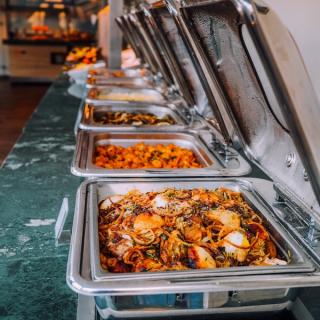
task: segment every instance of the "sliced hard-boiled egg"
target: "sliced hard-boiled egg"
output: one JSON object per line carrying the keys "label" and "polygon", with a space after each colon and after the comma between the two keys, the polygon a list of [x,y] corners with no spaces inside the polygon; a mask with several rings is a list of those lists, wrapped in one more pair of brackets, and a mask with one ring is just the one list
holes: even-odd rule
{"label": "sliced hard-boiled egg", "polygon": [[153,229],[160,228],[163,226],[164,222],[161,216],[157,215],[158,214],[142,213],[135,218],[134,223],[134,229],[136,230],[140,230]]}

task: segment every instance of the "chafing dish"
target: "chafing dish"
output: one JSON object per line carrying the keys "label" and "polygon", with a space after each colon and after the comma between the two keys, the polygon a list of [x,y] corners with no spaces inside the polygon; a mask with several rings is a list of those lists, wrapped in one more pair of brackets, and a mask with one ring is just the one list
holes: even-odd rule
{"label": "chafing dish", "polygon": [[[166,58],[165,63],[170,73],[167,77],[172,79],[175,87],[181,99],[170,103],[167,100],[167,106],[181,115],[185,123],[177,126],[176,125],[156,128],[145,126],[116,126],[98,125],[85,107],[80,126],[81,129],[98,131],[121,130],[142,131],[151,130],[164,131],[169,130],[171,131],[189,129],[198,130],[211,123],[207,119],[211,119],[215,123],[212,113],[212,106],[213,100],[208,101],[206,93],[202,87],[199,76],[192,63],[188,62],[191,58],[182,40],[172,19],[166,19],[170,22],[167,29],[159,29],[147,10],[135,12],[135,21],[140,24],[140,29],[143,29],[149,36],[150,40]],[[211,127],[211,133],[215,136],[210,143],[216,144],[216,148],[210,145],[207,147],[215,153],[223,153],[224,163],[229,163],[230,155],[232,159],[239,157],[239,162],[238,170],[230,174],[225,170],[215,170],[215,174],[222,175],[240,175],[248,172],[248,165],[241,165],[244,160],[230,144],[230,139],[226,140],[220,137],[221,135],[219,126]],[[103,100],[93,99],[97,94],[99,87],[89,89],[87,101],[87,105],[93,105],[92,108],[97,112],[103,113],[110,109]],[[122,108],[127,107],[127,111],[135,111],[138,105],[131,102],[129,105],[122,104]],[[83,140],[78,142],[77,152],[85,153],[88,148],[86,145],[80,146],[80,144]],[[165,34],[174,34],[174,38],[168,43]],[[86,175],[92,174],[95,175],[98,171],[87,170]],[[78,169],[73,167],[72,172],[80,174]],[[156,112],[155,106],[148,106],[149,109],[152,108],[152,112]],[[236,168],[226,164],[225,168]],[[114,109],[121,110],[118,106]],[[171,47],[175,48],[172,53]],[[145,15],[149,19],[144,19]],[[104,171],[100,169],[101,174]],[[85,174],[83,170],[81,174]]]}
{"label": "chafing dish", "polygon": [[153,88],[154,84],[146,79],[135,77],[111,77],[95,76],[91,76],[89,77],[88,77],[86,86],[88,89],[92,88],[96,86],[101,86],[110,85],[117,86],[121,87],[121,86],[125,87],[134,88]]}
{"label": "chafing dish", "polygon": [[[110,130],[114,131],[133,130],[166,130],[181,130],[185,128],[190,121],[187,115],[182,114],[177,106],[173,104],[163,105],[146,105],[148,104],[131,103],[129,109],[127,103],[118,102],[120,103],[106,104],[97,106],[93,104],[85,104],[81,119],[79,124],[79,128],[85,130],[101,131]],[[108,112],[117,112],[148,113],[152,114],[160,118],[163,118],[169,116],[174,120],[175,124],[162,126],[150,125],[141,125],[137,126],[125,124],[121,125],[107,124],[101,124],[98,120]]]}
{"label": "chafing dish", "polygon": [[[212,137],[210,133],[206,131],[200,132],[187,131],[169,132],[162,131],[132,132],[93,132],[79,131],[77,137],[77,144],[71,170],[73,174],[86,177],[119,177],[123,176],[132,177],[141,177],[174,176],[178,177],[191,176],[234,176],[243,175],[251,171],[250,167],[246,161],[235,151],[229,149],[227,155],[221,145],[212,141]],[[109,169],[101,168],[93,164],[94,151],[96,146],[109,144],[120,145],[125,147],[134,145],[139,142],[144,142],[148,144],[174,144],[192,150],[203,167],[194,169]]]}
{"label": "chafing dish", "polygon": [[[317,264],[304,252],[303,243],[295,240],[283,227],[279,208],[273,204],[276,199],[276,193],[272,187],[272,182],[259,179],[202,179],[184,179],[178,182],[174,179],[156,180],[148,181],[136,179],[129,183],[125,180],[117,179],[99,180],[89,180],[83,183],[78,191],[67,274],[67,282],[72,289],[81,294],[95,296],[96,304],[101,315],[107,319],[110,315],[128,317],[130,311],[136,310],[135,315],[142,317],[160,315],[182,315],[186,313],[193,314],[215,313],[219,314],[248,312],[254,308],[258,311],[280,310],[287,307],[294,295],[294,290],[288,288],[317,285],[320,280]],[[108,195],[124,193],[134,188],[144,191],[161,189],[167,186],[181,188],[205,187],[214,188],[223,186],[242,191],[247,199],[268,221],[269,226],[275,239],[284,246],[284,250],[292,250],[293,258],[291,263],[283,268],[273,268],[253,267],[240,270],[210,270],[202,270],[154,273],[113,274],[99,271],[99,266],[96,262],[97,255],[95,221],[97,217],[97,207],[98,201]],[[179,297],[183,297],[183,304],[178,305]]]}
{"label": "chafing dish", "polygon": [[90,69],[88,74],[88,78],[94,77],[98,77],[109,78],[109,77],[114,78],[123,78],[121,77],[130,78],[136,78],[140,79],[142,77],[148,77],[150,72],[146,69],[136,68],[131,68],[123,69],[113,70],[106,68],[92,68],[94,69]]}
{"label": "chafing dish", "polygon": [[[210,313],[221,314],[284,309],[290,304],[294,288],[320,286],[320,206],[320,149],[319,144],[320,128],[318,122],[320,111],[316,97],[292,39],[273,12],[262,1],[214,0],[183,1],[167,0],[167,4],[185,44],[190,51],[205,91],[207,95],[211,94],[216,102],[213,106],[220,129],[224,125],[223,136],[227,142],[239,143],[248,157],[265,172],[270,181],[251,178],[213,178],[215,171],[202,178],[189,178],[189,173],[177,180],[175,173],[172,178],[152,179],[121,179],[87,180],[78,191],[67,274],[67,282],[73,290],[81,294],[95,296],[96,304],[103,318],[112,315],[120,317],[201,314]],[[118,275],[102,272],[96,262],[94,223],[95,204],[103,195],[121,192],[137,187],[145,191],[165,185],[186,186],[190,188],[194,185],[240,187],[249,201],[266,217],[274,236],[281,234],[280,246],[294,250],[296,259],[283,270],[278,269],[232,270],[218,272],[207,270],[198,270],[191,276],[184,276],[184,272],[157,274],[147,277],[143,274]],[[186,303],[179,309],[178,296],[192,294],[198,294],[189,299],[196,301],[194,308]],[[135,303],[136,312],[125,308],[124,301],[128,296],[138,298],[141,303]],[[233,292],[242,295],[243,299],[238,305],[232,303]],[[160,295],[156,303],[148,298]],[[211,141],[202,137],[208,146]],[[157,2],[155,9],[162,6]]]}
{"label": "chafing dish", "polygon": [[[201,86],[199,77],[192,63],[187,63],[191,60],[186,48],[177,33],[177,29],[174,25],[170,24],[170,30],[163,30],[159,31],[157,25],[155,25],[148,12],[141,10],[127,17],[127,21],[131,21],[133,27],[131,31],[135,29],[141,34],[142,32],[149,38],[148,42],[152,48],[152,52],[156,55],[156,60],[162,64],[158,68],[167,84],[171,89],[165,91],[166,96],[169,92],[178,91],[181,100],[175,100],[171,105],[177,104],[174,108],[186,117],[188,127],[192,126],[197,127],[199,123],[203,122],[202,118],[208,115],[212,115],[212,108],[210,107],[205,93]],[[166,41],[165,34],[171,34],[173,33],[177,34],[174,39],[169,45]],[[91,91],[89,89],[89,101],[94,102],[90,95],[94,96],[95,89],[96,85],[90,85]],[[174,45],[176,43],[175,50],[179,55],[179,59],[174,59],[174,55],[170,49],[170,45]],[[90,129],[94,130],[103,128],[101,126],[97,126],[91,121]],[[94,103],[97,107],[103,104],[102,100],[95,100]],[[105,126],[105,129],[113,129],[117,130],[117,126],[111,127]],[[81,125],[81,128],[88,128],[88,125]],[[175,129],[175,126],[171,126],[170,130]],[[145,130],[145,126],[138,128]],[[134,127],[131,127],[132,130],[138,130]],[[162,57],[166,57],[165,61]],[[86,118],[84,113],[83,118]],[[130,130],[130,127],[125,128]]]}
{"label": "chafing dish", "polygon": [[152,103],[163,104],[168,103],[165,97],[158,91],[154,89],[142,88],[127,88],[115,86],[95,86],[89,89],[88,89],[86,102],[89,103],[98,103],[96,102],[110,103],[113,101],[129,101],[143,103]]}
{"label": "chafing dish", "polygon": [[[157,280],[161,279],[168,280],[183,278],[208,277],[235,276],[243,274],[249,275],[286,273],[297,272],[312,272],[314,268],[302,250],[275,221],[268,207],[268,204],[263,202],[262,197],[253,187],[251,184],[244,180],[243,181],[231,180],[227,182],[219,180],[213,182],[199,181],[194,181],[164,182],[160,181],[128,183],[104,183],[91,184],[89,188],[88,201],[88,211],[90,227],[90,244],[92,277],[94,280],[115,281],[122,281],[132,279],[137,281],[150,278]],[[108,272],[101,267],[99,255],[100,253],[98,232],[98,214],[99,216],[98,204],[107,198],[116,195],[123,195],[134,189],[142,192],[155,191],[160,191],[167,188],[186,189],[190,189],[203,188],[213,190],[220,187],[230,189],[237,192],[241,192],[247,202],[261,217],[271,236],[272,241],[277,244],[278,250],[285,259],[289,261],[288,265],[265,267],[252,266],[211,269],[201,269],[178,271],[156,272],[142,272],[137,274],[131,273],[116,273]]]}

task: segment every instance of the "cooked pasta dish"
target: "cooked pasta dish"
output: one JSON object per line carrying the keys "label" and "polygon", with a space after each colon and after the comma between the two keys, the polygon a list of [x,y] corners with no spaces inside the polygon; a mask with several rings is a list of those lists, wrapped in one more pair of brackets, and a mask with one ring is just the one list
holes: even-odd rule
{"label": "cooked pasta dish", "polygon": [[236,266],[261,266],[284,265],[288,263],[279,252],[260,216],[256,213],[244,199],[241,193],[224,188],[214,190],[198,189],[191,190],[170,188],[160,191],[143,193],[137,190],[133,190],[126,194],[109,197],[99,204],[99,227],[100,259],[102,267],[110,272],[122,273],[127,272],[161,271],[235,267]]}

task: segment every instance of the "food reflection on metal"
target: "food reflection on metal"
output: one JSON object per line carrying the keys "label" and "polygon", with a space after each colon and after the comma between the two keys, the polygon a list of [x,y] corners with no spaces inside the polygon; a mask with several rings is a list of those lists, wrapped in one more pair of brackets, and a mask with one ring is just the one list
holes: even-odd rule
{"label": "food reflection on metal", "polygon": [[150,145],[152,144],[146,144],[142,142],[132,146],[127,147],[112,145],[96,145],[93,163],[97,166],[108,169],[139,169],[158,168],[156,169],[171,168],[175,169],[182,168],[201,168],[202,166],[193,151],[173,144],[164,145],[162,144]]}
{"label": "food reflection on metal", "polygon": [[168,188],[161,191],[143,193],[135,189],[125,195],[115,196],[103,200],[99,205],[99,216],[98,220],[99,228],[100,260],[102,268],[110,272],[120,273],[127,272],[158,271],[221,268],[241,266],[261,266],[284,265],[289,263],[282,257],[260,217],[244,199],[241,193],[224,188],[219,188],[214,190],[200,189],[180,189]]}
{"label": "food reflection on metal", "polygon": [[94,119],[96,123],[104,124],[109,125],[132,125],[136,126],[147,125],[154,125],[158,126],[165,125],[173,125],[177,122],[169,115],[166,115],[160,118],[153,114],[149,113],[133,113],[122,111],[118,112],[107,112],[103,114],[99,115],[94,115]]}

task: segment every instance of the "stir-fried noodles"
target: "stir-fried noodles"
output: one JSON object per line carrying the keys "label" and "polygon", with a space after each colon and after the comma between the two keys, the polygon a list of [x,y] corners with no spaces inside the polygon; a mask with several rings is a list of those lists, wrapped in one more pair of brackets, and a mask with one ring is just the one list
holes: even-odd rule
{"label": "stir-fried noodles", "polygon": [[124,195],[113,196],[102,201],[99,206],[99,224],[100,258],[102,267],[111,272],[132,272],[181,270],[207,268],[220,268],[255,265],[259,266],[282,265],[288,264],[280,255],[261,218],[246,202],[241,194],[225,188],[220,188],[215,190],[197,189],[188,190],[169,188],[158,192],[150,192],[144,193],[134,190]]}

